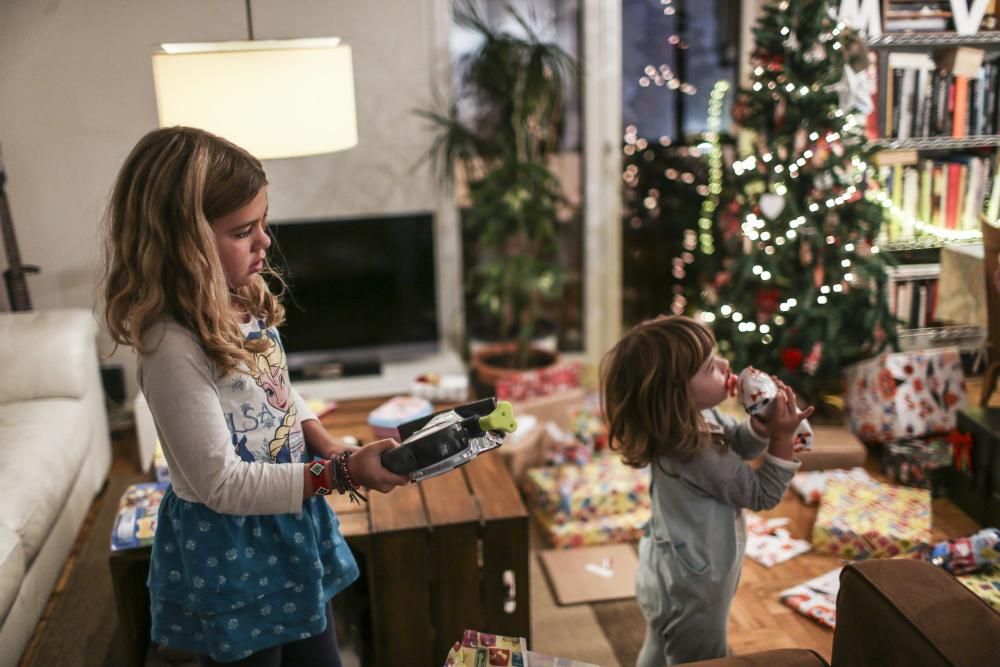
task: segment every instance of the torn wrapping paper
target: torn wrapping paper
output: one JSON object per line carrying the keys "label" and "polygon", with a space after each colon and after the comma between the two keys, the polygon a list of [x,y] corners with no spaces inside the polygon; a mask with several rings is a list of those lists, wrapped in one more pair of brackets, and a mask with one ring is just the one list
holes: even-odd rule
{"label": "torn wrapping paper", "polygon": [[817,504],[821,499],[824,490],[829,480],[843,480],[858,483],[871,483],[875,481],[862,467],[855,467],[848,470],[838,469],[809,471],[795,474],[791,483],[791,487],[802,499],[807,504]]}
{"label": "torn wrapping paper", "polygon": [[1000,529],[989,527],[968,536],[938,542],[921,550],[919,555],[922,559],[955,575],[960,575],[1000,568]]}
{"label": "torn wrapping paper", "polygon": [[824,574],[783,591],[779,595],[780,601],[803,615],[828,628],[835,629],[836,623],[836,599],[839,591],[840,577],[842,565]]}
{"label": "torn wrapping paper", "polygon": [[829,481],[824,492],[813,528],[812,542],[816,551],[850,559],[885,558],[914,552],[931,540],[931,498],[928,490],[893,486],[876,482],[869,484],[859,484],[849,481]]}
{"label": "torn wrapping paper", "polygon": [[790,533],[784,528],[789,522],[789,518],[777,518],[765,519],[752,512],[746,512],[747,535],[746,556],[766,567],[771,567],[808,551],[812,548],[808,541],[791,537]]}

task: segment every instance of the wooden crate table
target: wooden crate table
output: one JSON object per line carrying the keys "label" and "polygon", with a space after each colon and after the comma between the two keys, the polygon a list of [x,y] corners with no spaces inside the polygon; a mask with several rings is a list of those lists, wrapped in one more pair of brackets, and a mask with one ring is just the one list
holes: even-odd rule
{"label": "wooden crate table", "polygon": [[[397,488],[388,494],[370,493],[368,505],[351,504],[346,496],[330,495],[327,500],[339,517],[341,529],[361,568],[363,578],[336,597],[338,613],[362,610],[367,646],[358,647],[365,666],[442,665],[451,646],[469,628],[530,639],[529,531],[528,514],[514,483],[498,452],[490,452],[457,470],[421,483]],[[149,595],[145,585],[151,549],[147,547],[109,553],[109,564],[129,664],[142,665],[150,642]],[[386,399],[343,401],[338,409],[321,420],[328,431],[337,436],[354,435],[367,442],[375,438],[366,420],[368,413]]]}

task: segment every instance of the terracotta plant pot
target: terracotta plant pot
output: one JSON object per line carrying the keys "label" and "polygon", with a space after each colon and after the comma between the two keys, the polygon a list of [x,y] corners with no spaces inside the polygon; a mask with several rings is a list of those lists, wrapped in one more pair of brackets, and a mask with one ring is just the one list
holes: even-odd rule
{"label": "terracotta plant pot", "polygon": [[477,396],[485,397],[494,395],[497,381],[506,376],[513,373],[544,368],[558,362],[558,351],[531,346],[529,353],[529,365],[522,367],[513,366],[517,345],[514,341],[484,345],[471,355],[470,362],[470,378]]}

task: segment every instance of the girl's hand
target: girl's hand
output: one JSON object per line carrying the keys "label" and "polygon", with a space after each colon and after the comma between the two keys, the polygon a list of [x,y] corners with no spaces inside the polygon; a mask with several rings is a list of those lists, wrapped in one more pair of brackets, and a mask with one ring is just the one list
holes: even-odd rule
{"label": "girl's hand", "polygon": [[765,426],[771,443],[769,450],[772,454],[780,458],[791,460],[793,456],[794,434],[800,423],[814,413],[812,405],[803,411],[798,410],[794,391],[778,379],[774,378],[778,391],[773,403],[771,414]]}
{"label": "girl's hand", "polygon": [[391,472],[382,465],[380,458],[381,453],[399,446],[397,441],[391,438],[373,442],[353,451],[347,462],[349,472],[352,478],[358,485],[383,493],[387,493],[397,486],[409,484],[409,478]]}

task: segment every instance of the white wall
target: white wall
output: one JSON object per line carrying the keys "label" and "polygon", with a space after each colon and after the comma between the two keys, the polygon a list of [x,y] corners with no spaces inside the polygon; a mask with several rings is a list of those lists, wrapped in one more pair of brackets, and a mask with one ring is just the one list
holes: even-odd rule
{"label": "white wall", "polygon": [[[28,278],[34,307],[94,306],[99,273],[101,216],[118,167],[139,137],[157,124],[150,60],[154,45],[164,42],[246,39],[245,9],[242,0],[43,0],[3,0],[0,4],[0,143],[8,176],[7,191],[23,261],[42,266],[42,274]],[[424,124],[410,112],[431,102],[432,79],[441,75],[447,85],[447,3],[442,0],[295,1],[257,0],[252,4],[255,38],[341,36],[353,49],[358,115],[359,147],[332,155],[265,162],[271,186],[271,218],[327,217],[442,209],[443,203],[427,167],[413,170],[429,142]],[[438,248],[447,328],[457,319],[457,240],[445,236]],[[123,363],[132,390],[131,352],[119,351],[108,363]],[[5,294],[0,308],[7,309]]]}

